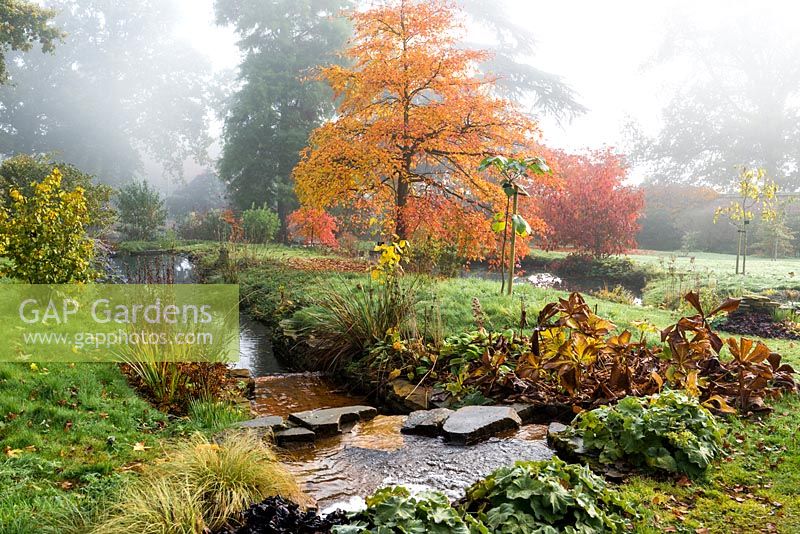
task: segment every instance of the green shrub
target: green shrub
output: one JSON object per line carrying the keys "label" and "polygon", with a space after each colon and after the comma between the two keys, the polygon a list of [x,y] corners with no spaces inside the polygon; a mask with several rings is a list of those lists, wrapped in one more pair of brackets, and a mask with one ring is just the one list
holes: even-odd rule
{"label": "green shrub", "polygon": [[273,242],[280,228],[280,221],[277,214],[273,211],[265,208],[252,208],[243,212],[242,217],[243,227],[246,240],[251,243],[266,243]]}
{"label": "green shrub", "polygon": [[605,406],[578,415],[565,434],[582,437],[585,449],[591,454],[597,454],[601,463],[608,464],[623,460],[634,466],[671,472],[685,473],[692,476],[702,474],[711,463],[720,455],[722,442],[721,432],[713,415],[695,399],[681,392],[668,391],[648,397],[626,397],[614,406]]}
{"label": "green shrub", "polygon": [[90,223],[89,212],[84,189],[79,186],[68,192],[62,186],[62,174],[57,168],[40,183],[33,183],[31,196],[26,196],[17,189],[10,189],[11,206],[7,209],[0,206],[0,255],[5,255],[12,263],[9,273],[12,277],[34,284],[59,284],[90,281],[98,277],[91,264],[96,254],[95,241],[88,236],[87,229]]}
{"label": "green shrub", "polygon": [[231,234],[231,228],[229,224],[222,219],[223,210],[215,209],[202,212],[191,212],[186,218],[178,227],[178,234],[182,239],[213,241],[227,241]]}
{"label": "green shrub", "polygon": [[449,277],[457,277],[466,263],[466,259],[460,255],[458,246],[445,240],[433,239],[429,239],[415,243],[410,255],[409,271]]}
{"label": "green shrub", "polygon": [[628,529],[622,515],[633,514],[633,510],[600,478],[591,473],[588,467],[565,463],[557,458],[546,462],[518,462],[513,466],[501,468],[467,490],[467,511],[474,514],[484,522],[489,532],[500,534],[524,534],[534,532],[541,534],[623,532]]}
{"label": "green shrub", "polygon": [[617,285],[610,289],[607,286],[599,290],[592,293],[593,296],[599,299],[622,304],[633,305],[636,299],[635,294],[623,286],[621,285]]}
{"label": "green shrub", "polygon": [[115,213],[110,204],[112,189],[109,185],[96,184],[94,177],[83,172],[73,165],[62,162],[55,162],[50,155],[32,155],[20,154],[4,160],[0,164],[0,205],[9,206],[13,203],[9,191],[18,190],[25,196],[33,195],[35,185],[41,182],[57,168],[62,175],[62,187],[68,191],[72,191],[79,187],[83,189],[91,228],[90,233],[94,236],[101,234],[112,224],[115,217]]}
{"label": "green shrub", "polygon": [[348,525],[334,526],[332,532],[338,534],[391,533],[395,532],[412,533],[455,534],[479,534],[488,533],[485,527],[471,516],[460,514],[458,510],[452,507],[447,497],[439,492],[422,492],[413,497],[405,487],[389,487],[381,489],[366,499],[368,509],[353,516],[353,522]]}
{"label": "green shrub", "polygon": [[164,226],[166,219],[166,211],[164,201],[159,192],[145,181],[141,182],[134,182],[120,189],[117,201],[120,220],[120,229],[126,238],[132,240],[153,240]]}

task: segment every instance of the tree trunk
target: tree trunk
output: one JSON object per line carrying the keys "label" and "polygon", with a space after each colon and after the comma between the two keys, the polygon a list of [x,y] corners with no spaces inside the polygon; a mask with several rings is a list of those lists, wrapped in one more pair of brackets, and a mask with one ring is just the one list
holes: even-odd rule
{"label": "tree trunk", "polygon": [[505,210],[505,214],[503,230],[503,236],[501,248],[501,260],[500,264],[501,270],[501,289],[500,293],[502,296],[505,292],[506,268],[506,247],[509,221],[510,197],[507,197],[507,204]]}
{"label": "tree trunk", "polygon": [[736,273],[738,276],[739,272],[740,262],[740,257],[742,245],[742,231],[740,227],[737,231],[737,235],[738,237],[737,242],[736,265]]}
{"label": "tree trunk", "polygon": [[[509,258],[509,266],[507,290],[509,296],[513,294],[513,281],[515,269],[516,245],[516,231],[514,227],[513,217],[512,215],[511,234],[511,238]],[[518,209],[518,193],[515,189],[513,197],[513,215],[517,215]]]}
{"label": "tree trunk", "polygon": [[[403,149],[403,168],[398,172],[397,181],[395,206],[396,208],[396,227],[395,232],[399,239],[409,239],[409,230],[406,218],[405,210],[411,190],[411,184],[408,177],[412,175],[411,171],[413,154],[407,149]],[[408,122],[407,113],[404,122]]]}
{"label": "tree trunk", "polygon": [[279,197],[277,201],[277,212],[280,223],[280,227],[277,238],[278,242],[289,244],[289,235],[287,219],[291,208],[288,201],[282,197]]}
{"label": "tree trunk", "polygon": [[747,240],[748,239],[747,234],[747,230],[745,226],[743,239],[743,243],[742,264],[742,276],[746,275],[746,267],[747,249],[748,245]]}

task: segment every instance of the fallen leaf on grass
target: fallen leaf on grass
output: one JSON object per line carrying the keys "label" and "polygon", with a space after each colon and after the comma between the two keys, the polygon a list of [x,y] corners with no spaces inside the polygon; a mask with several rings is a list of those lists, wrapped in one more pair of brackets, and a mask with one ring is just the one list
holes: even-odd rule
{"label": "fallen leaf on grass", "polygon": [[142,462],[136,461],[137,462],[132,462],[121,467],[120,471],[126,472],[128,471],[132,471],[140,473],[143,472],[143,466]]}
{"label": "fallen leaf on grass", "polygon": [[133,446],[133,450],[136,451],[146,451],[144,450],[149,449],[152,447],[145,446],[144,442],[136,442]]}
{"label": "fallen leaf on grass", "polygon": [[20,449],[13,449],[7,445],[4,449],[4,451],[5,455],[10,458],[17,458],[23,451]]}

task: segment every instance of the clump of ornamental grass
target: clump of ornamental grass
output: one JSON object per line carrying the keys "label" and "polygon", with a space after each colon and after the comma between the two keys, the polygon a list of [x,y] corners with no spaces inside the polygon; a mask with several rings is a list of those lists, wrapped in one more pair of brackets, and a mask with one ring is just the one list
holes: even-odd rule
{"label": "clump of ornamental grass", "polygon": [[[226,329],[218,325],[203,326],[208,330],[214,342],[201,344],[181,343],[158,344],[154,343],[123,344],[114,349],[114,357],[124,364],[124,369],[136,387],[160,409],[174,413],[184,414],[193,399],[210,399],[221,396],[225,387],[227,368],[225,364],[226,349],[239,331],[231,329]],[[149,333],[166,336],[170,340],[178,331],[169,325],[165,326],[151,326]],[[198,327],[190,327],[184,334],[191,335],[199,335]]]}
{"label": "clump of ornamental grass", "polygon": [[191,420],[196,423],[202,428],[217,431],[227,428],[240,421],[247,419],[248,415],[241,409],[229,402],[211,399],[194,399],[189,402],[188,415]]}
{"label": "clump of ornamental grass", "polygon": [[215,531],[236,520],[242,511],[270,496],[279,496],[303,504],[308,504],[308,499],[293,478],[280,463],[273,450],[253,432],[238,432],[227,435],[221,443],[214,443],[199,434],[170,453],[164,461],[146,471],[142,478],[125,490],[104,519],[93,529],[95,533],[123,532],[177,534]]}
{"label": "clump of ornamental grass", "polygon": [[313,306],[299,311],[292,318],[282,322],[281,326],[285,336],[307,342],[308,353],[314,368],[331,370],[343,367],[353,360],[362,357],[371,346],[385,339],[387,332],[397,331],[405,338],[416,338],[415,308],[417,299],[414,282],[393,280],[385,282],[358,286],[354,288],[345,285],[328,291]]}
{"label": "clump of ornamental grass", "polygon": [[124,493],[120,501],[114,505],[110,516],[93,529],[93,534],[126,533],[149,534],[195,534],[203,532],[205,525],[200,499],[193,493],[188,485],[176,484],[170,479],[159,477],[150,477],[132,485]]}

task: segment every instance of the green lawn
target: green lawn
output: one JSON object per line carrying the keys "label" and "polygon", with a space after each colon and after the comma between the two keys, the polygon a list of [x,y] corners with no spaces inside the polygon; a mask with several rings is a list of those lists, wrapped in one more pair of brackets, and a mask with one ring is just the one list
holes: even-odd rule
{"label": "green lawn", "polygon": [[[646,304],[659,305],[668,301],[675,302],[676,296],[688,290],[704,288],[715,293],[716,297],[741,296],[748,293],[782,294],[783,299],[789,296],[794,300],[800,300],[800,258],[786,258],[775,261],[768,258],[749,256],[747,260],[747,274],[743,276],[735,274],[735,255],[708,253],[690,253],[687,257],[678,252],[641,251],[623,256],[633,262],[644,274],[648,282],[642,294]],[[566,252],[549,252],[537,250],[533,252],[533,258],[545,261],[559,259],[566,256]],[[790,294],[797,291],[797,295]]]}
{"label": "green lawn", "polygon": [[174,419],[156,410],[132,390],[116,364],[30,364],[0,363],[0,504],[0,530],[3,534],[84,531],[82,520],[89,521],[141,468],[143,464],[162,455],[166,446],[197,431],[209,432],[203,423],[186,418]]}
{"label": "green lawn", "polygon": [[157,453],[168,422],[166,417],[137,396],[127,384],[118,367],[112,364],[76,364],[32,365],[0,363],[0,440],[3,450],[0,460],[0,533],[40,532],[46,527],[59,532],[59,523],[75,509],[83,509],[89,514],[97,501],[111,494],[127,480],[140,462],[150,459]]}

